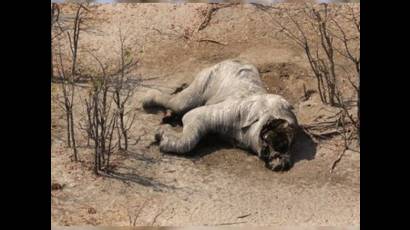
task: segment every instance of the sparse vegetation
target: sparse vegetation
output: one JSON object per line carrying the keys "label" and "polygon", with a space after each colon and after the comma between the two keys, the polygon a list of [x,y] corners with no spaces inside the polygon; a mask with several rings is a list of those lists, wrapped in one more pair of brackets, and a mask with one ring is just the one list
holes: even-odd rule
{"label": "sparse vegetation", "polygon": [[[313,135],[320,137],[329,136],[328,133],[342,133],[349,131],[353,127],[354,131],[347,136],[343,134],[346,144],[345,148],[349,149],[350,143],[353,138],[359,140],[360,128],[360,109],[357,110],[357,114],[353,114],[352,108],[360,106],[360,55],[359,51],[360,47],[359,39],[360,31],[360,17],[359,8],[353,5],[344,4],[340,5],[318,4],[310,4],[306,3],[292,6],[280,6],[276,7],[256,6],[269,14],[279,29],[279,33],[284,35],[292,41],[299,47],[303,49],[317,83],[317,90],[322,102],[331,106],[340,108],[342,112],[337,114],[337,117],[330,123],[326,122],[326,125],[320,124],[315,124],[307,126],[310,130],[321,130]],[[356,99],[352,100],[347,100],[343,86],[346,79],[354,90]],[[329,128],[335,130],[329,132]]]}
{"label": "sparse vegetation", "polygon": [[[75,3],[75,13],[72,20],[59,21],[58,16],[60,12],[57,4],[52,4],[52,25],[56,42],[54,42],[55,61],[58,72],[58,82],[61,87],[62,95],[57,95],[56,100],[65,113],[67,146],[73,149],[73,155],[74,161],[78,161],[78,150],[76,132],[74,110],[75,103],[76,89],[81,79],[87,79],[86,85],[89,89],[88,97],[83,99],[84,113],[79,115],[79,128],[85,132],[87,139],[87,147],[90,147],[90,139],[94,142],[95,165],[94,170],[97,175],[100,169],[109,170],[110,157],[116,147],[127,151],[129,137],[128,132],[135,120],[135,116],[126,104],[133,93],[133,88],[130,84],[130,72],[138,63],[126,43],[126,36],[119,29],[119,58],[103,63],[102,59],[92,51],[79,46],[80,36],[86,27],[83,27],[87,19],[86,13],[90,11],[88,7],[82,3]],[[80,53],[88,53],[93,62],[80,59]],[[68,52],[64,52],[64,44],[68,44]],[[116,129],[118,136],[115,138]]]}
{"label": "sparse vegetation", "polygon": [[[113,99],[115,103],[118,113],[118,120],[117,124],[118,136],[118,146],[120,150],[127,150],[128,148],[129,131],[133,124],[135,120],[135,113],[131,118],[127,119],[127,115],[132,111],[126,110],[126,104],[129,100],[133,93],[133,89],[128,85],[131,80],[129,76],[129,72],[138,64],[138,60],[134,59],[132,55],[129,48],[126,44],[126,38],[120,28],[119,31],[120,57],[120,64],[118,74],[114,75],[113,84],[114,90],[113,94]],[[121,140],[125,141],[122,148]]]}
{"label": "sparse vegetation", "polygon": [[[89,10],[82,4],[77,4],[74,18],[70,27],[63,27],[56,17],[54,23],[52,20],[52,26],[55,22],[58,26],[57,39],[57,46],[58,50],[57,57],[57,66],[59,79],[62,89],[63,95],[57,98],[58,102],[64,110],[66,117],[67,145],[73,149],[73,153],[74,161],[78,161],[78,152],[76,143],[75,128],[75,119],[73,110],[75,91],[76,91],[75,84],[79,74],[77,70],[78,62],[79,39],[82,31],[82,27],[84,20],[84,12]],[[70,51],[68,56],[63,53],[61,41],[64,38],[68,40],[69,49]],[[61,35],[66,35],[65,37]]]}
{"label": "sparse vegetation", "polygon": [[86,107],[87,117],[87,127],[86,131],[90,138],[94,143],[94,170],[95,174],[99,175],[99,171],[103,169],[107,170],[109,169],[110,157],[115,148],[115,144],[113,144],[113,136],[116,125],[118,113],[112,109],[112,97],[109,96],[110,84],[110,80],[107,71],[107,66],[103,64],[99,58],[93,54],[90,53],[100,67],[100,72],[92,77],[92,86],[89,92],[89,97],[83,101]]}
{"label": "sparse vegetation", "polygon": [[[128,150],[128,132],[135,120],[135,116],[126,104],[132,95],[133,91],[132,87],[128,85],[130,79],[128,76],[131,69],[135,67],[138,62],[132,56],[125,44],[125,38],[120,28],[119,33],[120,54],[118,67],[112,62],[105,63],[98,57],[90,51],[88,52],[99,66],[99,70],[93,73],[88,73],[91,77],[91,87],[88,98],[84,100],[86,115],[87,119],[83,129],[86,133],[89,139],[93,140],[94,144],[94,172],[98,175],[99,171],[103,169],[108,172],[110,168],[110,157],[117,147],[121,150]],[[118,134],[116,140],[114,136],[116,129]],[[124,140],[124,147],[121,146],[121,140]]]}
{"label": "sparse vegetation", "polygon": [[[284,35],[305,51],[306,57],[317,83],[316,89],[322,103],[341,109],[328,120],[303,125],[302,129],[315,139],[325,139],[340,134],[343,139],[344,148],[335,161],[331,165],[330,173],[332,173],[336,165],[347,150],[360,151],[351,147],[354,140],[360,143],[360,20],[360,9],[358,5],[346,4],[315,4],[306,3],[289,6],[275,6],[269,7],[256,4],[256,7],[269,14],[279,29],[279,33]],[[353,89],[354,99],[347,98],[345,87],[347,82],[348,87]],[[307,92],[304,87],[305,97],[307,99]]]}

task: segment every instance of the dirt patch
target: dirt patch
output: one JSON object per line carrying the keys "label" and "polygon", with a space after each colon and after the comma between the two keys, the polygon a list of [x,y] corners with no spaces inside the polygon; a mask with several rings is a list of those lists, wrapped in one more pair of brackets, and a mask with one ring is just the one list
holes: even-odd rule
{"label": "dirt patch", "polygon": [[267,63],[260,66],[258,68],[260,72],[262,81],[264,82],[269,93],[277,94],[282,95],[293,104],[296,104],[304,95],[304,91],[303,86],[306,85],[310,88],[312,88],[311,83],[313,81],[312,76],[308,74],[308,70],[293,63],[284,62],[286,63]]}

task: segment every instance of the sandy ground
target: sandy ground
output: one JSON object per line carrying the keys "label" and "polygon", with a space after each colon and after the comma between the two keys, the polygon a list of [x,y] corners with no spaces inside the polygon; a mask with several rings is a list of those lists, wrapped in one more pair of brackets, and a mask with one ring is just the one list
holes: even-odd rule
{"label": "sandy ground", "polygon": [[[146,148],[153,139],[153,132],[159,125],[162,114],[147,114],[141,108],[140,99],[149,87],[171,92],[183,83],[190,83],[197,72],[203,68],[228,58],[241,58],[256,65],[269,91],[283,95],[294,105],[300,123],[308,123],[318,117],[327,117],[332,109],[322,105],[316,93],[307,102],[300,99],[303,95],[303,84],[308,89],[315,89],[315,80],[310,72],[302,51],[293,46],[290,42],[273,33],[275,28],[268,18],[251,5],[239,5],[218,10],[207,27],[200,31],[196,31],[203,18],[201,12],[208,6],[204,4],[118,4],[97,6],[94,12],[95,21],[91,32],[84,34],[80,41],[81,45],[109,58],[115,57],[118,25],[127,33],[134,53],[141,56],[141,61],[134,75],[136,79],[143,79],[142,84],[137,87],[130,105],[137,115],[137,121],[131,132],[129,152],[114,154],[113,164],[117,173],[128,177],[128,181],[94,176],[92,169],[92,149],[86,148],[84,138],[79,138],[81,163],[75,163],[70,160],[72,152],[65,145],[65,126],[63,114],[56,104],[52,103],[52,183],[60,183],[64,188],[51,191],[52,225],[93,225],[138,226],[143,225],[188,226],[220,225],[259,226],[316,226],[320,225],[343,226],[359,225],[360,205],[360,153],[348,151],[331,175],[330,167],[342,149],[342,141],[336,137],[316,145],[307,136],[300,134],[294,150],[295,165],[289,172],[275,173],[266,169],[258,158],[245,151],[235,148],[212,137],[205,139],[193,152],[191,157],[179,157],[160,153],[157,147]],[[202,39],[211,39],[222,44],[197,41]],[[75,111],[79,117],[83,108],[78,106]],[[79,88],[79,99],[85,92],[84,88]],[[58,84],[53,84],[53,93],[58,92]]]}

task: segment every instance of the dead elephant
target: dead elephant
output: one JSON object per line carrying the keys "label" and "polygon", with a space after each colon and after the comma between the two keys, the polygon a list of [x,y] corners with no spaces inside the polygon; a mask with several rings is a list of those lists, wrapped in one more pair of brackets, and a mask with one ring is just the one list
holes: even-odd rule
{"label": "dead elephant", "polygon": [[267,168],[276,171],[288,170],[292,165],[290,151],[298,125],[296,117],[292,111],[292,107],[285,99],[278,95],[268,94],[263,85],[256,67],[238,60],[226,60],[200,72],[188,87],[175,95],[168,95],[156,90],[150,90],[143,100],[143,108],[158,106],[171,110],[173,114],[182,116],[183,130],[182,134],[161,127],[157,132],[155,137],[159,144],[160,151],[181,154],[189,153],[206,134],[213,133],[220,135],[225,140],[232,141],[239,147],[253,151],[264,161]]}

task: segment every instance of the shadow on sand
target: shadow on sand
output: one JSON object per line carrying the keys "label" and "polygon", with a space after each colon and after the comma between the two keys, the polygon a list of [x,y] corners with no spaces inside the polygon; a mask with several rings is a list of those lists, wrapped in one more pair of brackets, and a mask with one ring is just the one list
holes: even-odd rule
{"label": "shadow on sand", "polygon": [[[98,173],[102,176],[119,180],[127,184],[131,183],[135,183],[144,186],[148,187],[152,187],[156,191],[162,191],[172,189],[176,189],[178,188],[172,185],[168,185],[158,181],[154,178],[141,175],[137,171],[136,173],[136,168],[129,167],[120,165],[116,165],[108,169],[104,169]],[[131,151],[126,151],[122,153],[122,154],[131,159],[132,159],[144,162],[144,164],[149,165],[157,163],[156,159],[149,157],[137,152]]]}
{"label": "shadow on sand", "polygon": [[[227,142],[222,140],[218,135],[208,135],[202,139],[194,149],[193,152],[196,154],[190,154],[178,155],[185,157],[194,161],[196,161],[205,156],[213,153],[223,149],[229,149],[236,148],[235,146]],[[312,160],[315,158],[317,145],[310,136],[306,134],[302,129],[296,135],[295,142],[292,147],[291,152],[292,160],[294,164],[300,161],[305,160]],[[250,155],[255,155],[248,150],[244,150]],[[177,155],[175,154],[169,154],[172,155]]]}
{"label": "shadow on sand", "polygon": [[316,154],[317,144],[313,141],[311,137],[302,130],[300,130],[297,134],[295,138],[295,142],[291,150],[292,159],[293,163],[296,163],[302,160],[312,160],[314,159]]}

